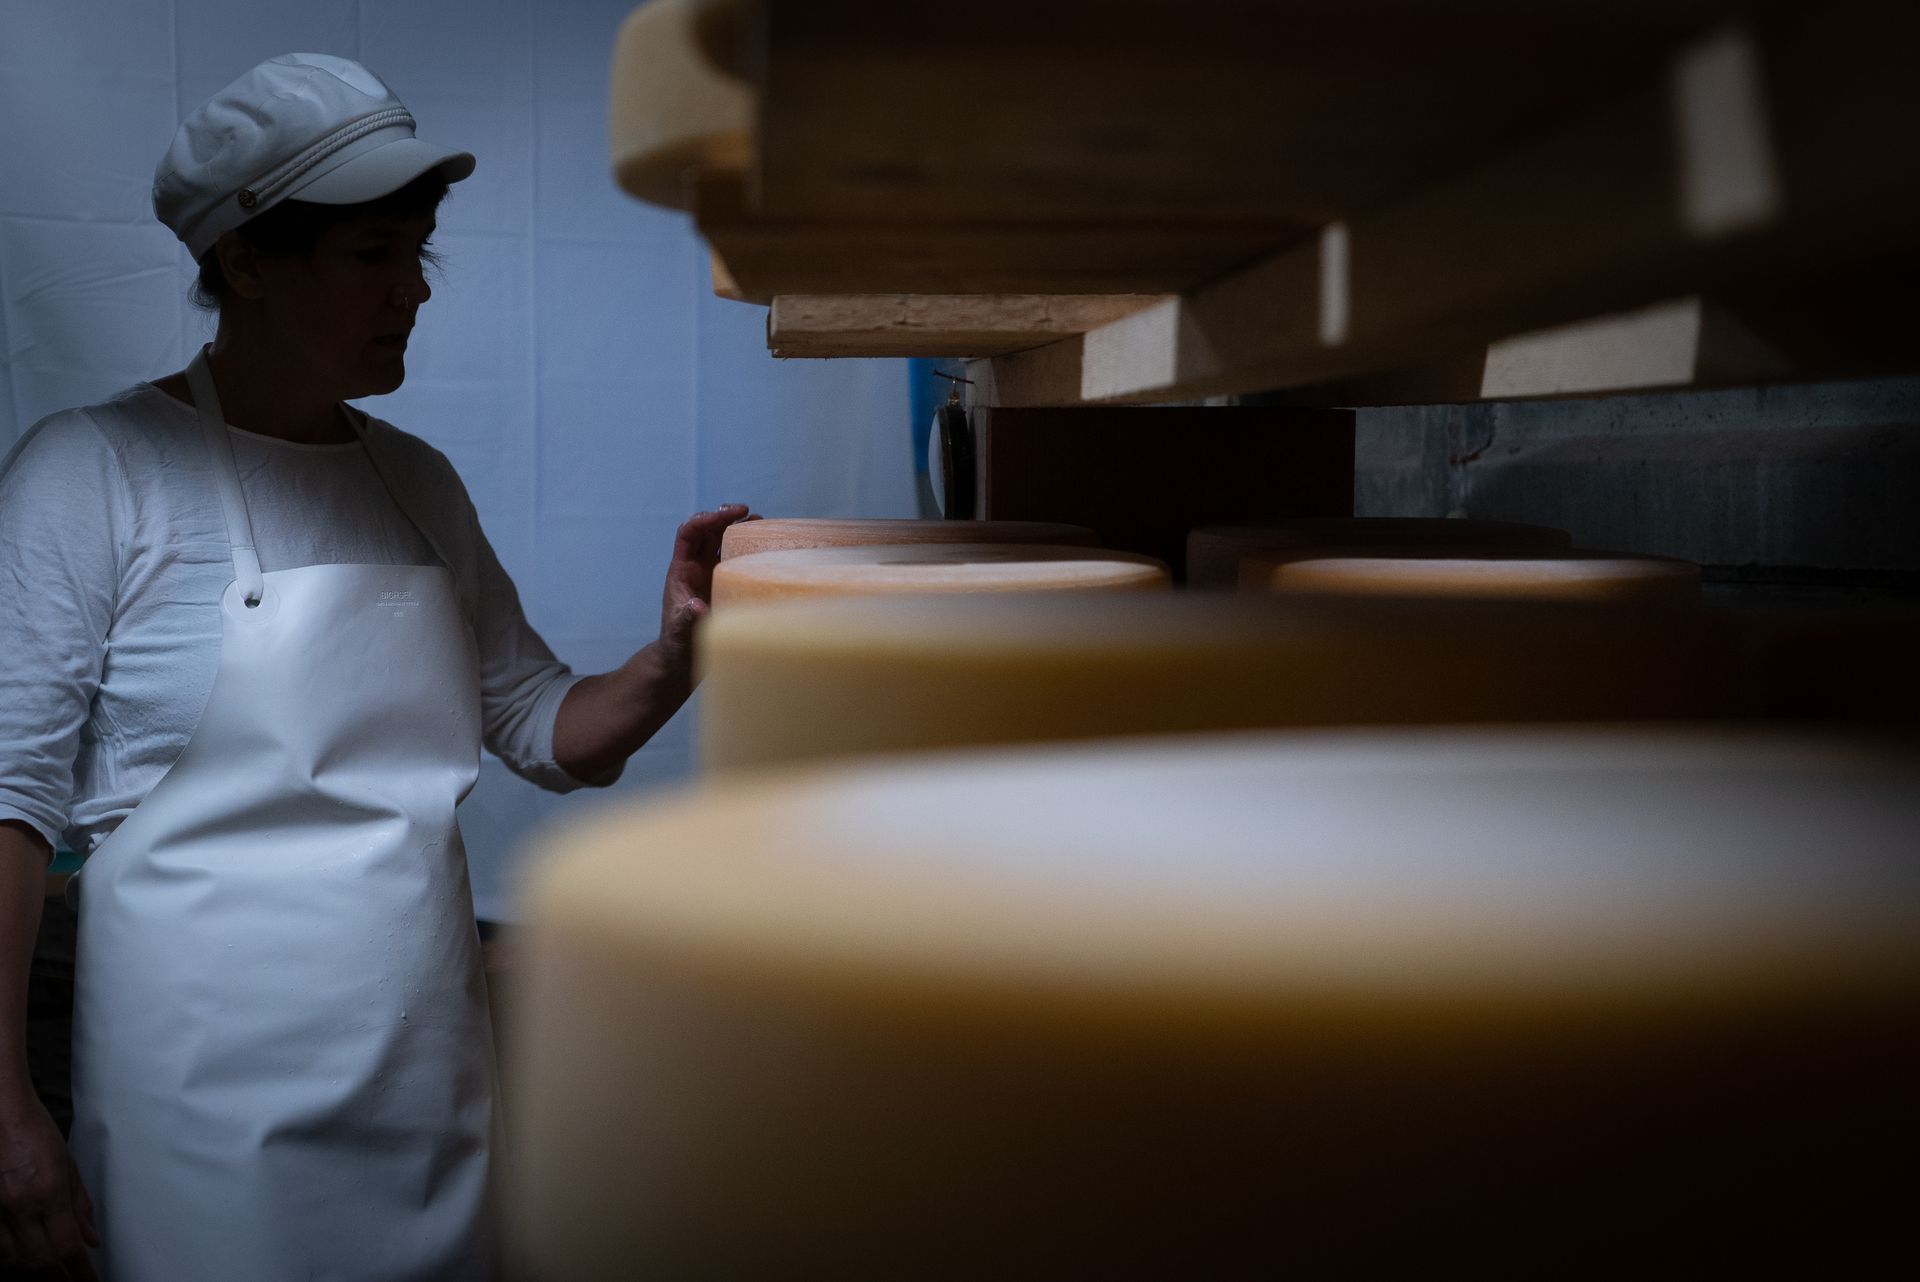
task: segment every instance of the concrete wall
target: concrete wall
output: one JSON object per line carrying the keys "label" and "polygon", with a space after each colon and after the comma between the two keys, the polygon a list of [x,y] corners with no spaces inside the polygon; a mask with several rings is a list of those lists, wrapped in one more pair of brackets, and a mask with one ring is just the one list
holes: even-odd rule
{"label": "concrete wall", "polygon": [[1598,399],[1363,409],[1357,421],[1355,509],[1357,515],[1468,516],[1540,523],[1570,529],[1578,545],[1677,556],[1709,566],[1709,576],[1920,584],[1920,378]]}

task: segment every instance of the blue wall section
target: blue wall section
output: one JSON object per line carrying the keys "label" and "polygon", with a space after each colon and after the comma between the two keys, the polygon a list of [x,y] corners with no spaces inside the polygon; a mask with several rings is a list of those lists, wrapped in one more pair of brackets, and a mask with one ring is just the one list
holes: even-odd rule
{"label": "blue wall section", "polygon": [[[475,152],[479,167],[444,206],[437,240],[446,260],[410,351],[407,386],[365,407],[430,440],[453,457],[534,622],[561,656],[584,671],[613,666],[657,631],[660,583],[675,525],[692,510],[734,500],[780,515],[913,515],[916,492],[904,361],[773,362],[764,349],[765,310],[712,297],[706,250],[686,217],[629,200],[609,178],[604,119],[612,41],[631,0],[8,0],[0,6],[0,236],[0,452],[41,415],[180,368],[212,326],[185,302],[193,265],[149,210],[151,175],[181,116],[260,59],[297,49],[355,56],[387,80],[418,117],[422,136]],[[542,795],[489,760],[463,815],[482,915],[511,916],[512,853],[526,829],[558,808],[577,812],[598,797]],[[691,741],[685,713],[632,762],[620,793],[684,777]]]}

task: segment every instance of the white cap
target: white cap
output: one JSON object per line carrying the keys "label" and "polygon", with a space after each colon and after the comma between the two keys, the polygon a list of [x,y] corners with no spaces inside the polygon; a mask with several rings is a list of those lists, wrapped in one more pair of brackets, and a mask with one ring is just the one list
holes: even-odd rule
{"label": "white cap", "polygon": [[354,204],[378,199],[437,167],[450,183],[471,175],[475,162],[470,153],[440,149],[415,138],[415,120],[384,82],[357,62],[324,54],[291,53],[261,63],[186,116],[156,171],[152,197],[156,215],[185,243],[196,261],[225,233],[289,197],[321,204]]}

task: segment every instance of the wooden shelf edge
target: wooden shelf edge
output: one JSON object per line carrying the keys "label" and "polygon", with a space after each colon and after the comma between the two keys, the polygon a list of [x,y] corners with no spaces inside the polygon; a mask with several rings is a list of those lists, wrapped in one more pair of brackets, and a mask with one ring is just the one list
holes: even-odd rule
{"label": "wooden shelf edge", "polygon": [[1099,327],[1164,301],[1157,295],[925,294],[870,294],[862,295],[786,295],[772,300],[767,343],[776,357],[973,357],[1010,354]]}

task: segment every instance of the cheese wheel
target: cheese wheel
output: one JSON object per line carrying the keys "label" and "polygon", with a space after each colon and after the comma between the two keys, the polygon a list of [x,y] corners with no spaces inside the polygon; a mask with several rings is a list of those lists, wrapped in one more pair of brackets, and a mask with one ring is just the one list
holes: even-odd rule
{"label": "cheese wheel", "polygon": [[780,518],[741,522],[728,527],[722,538],[722,560],[764,551],[827,547],[946,543],[1012,543],[1063,546],[1098,546],[1095,531],[1077,525],[1036,522],[882,519]]}
{"label": "cheese wheel", "polygon": [[1699,568],[1690,562],[1639,556],[1575,551],[1555,556],[1481,554],[1469,557],[1444,552],[1416,555],[1342,556],[1274,561],[1255,556],[1242,560],[1242,588],[1275,592],[1373,596],[1436,596],[1486,600],[1553,600],[1582,603],[1652,614],[1684,615],[1698,610],[1701,594]]}
{"label": "cheese wheel", "polygon": [[1003,742],[1255,727],[1429,722],[1571,720],[1705,713],[1693,632],[1559,603],[1301,599],[1196,593],[878,598],[750,603],[717,611],[696,639],[703,680],[698,739],[704,768],[724,770],[827,756]]}
{"label": "cheese wheel", "polygon": [[795,597],[917,593],[935,594],[1062,590],[1087,591],[1140,591],[1170,587],[1171,575],[1163,562],[1136,554],[1084,548],[1013,544],[948,543],[868,547],[830,547],[754,553],[721,562],[714,572],[712,599],[715,606]]}
{"label": "cheese wheel", "polygon": [[611,76],[608,134],[615,177],[627,192],[644,200],[674,208],[690,208],[692,175],[703,169],[744,173],[751,164],[753,97],[747,85],[717,70],[699,47],[694,32],[691,0],[654,0],[628,15],[616,38]]}
{"label": "cheese wheel", "polygon": [[1508,522],[1441,518],[1303,518],[1264,525],[1213,526],[1194,530],[1188,536],[1186,580],[1193,587],[1232,588],[1238,585],[1242,558],[1259,555],[1273,561],[1335,549],[1440,547],[1492,551],[1501,549],[1550,552],[1571,546],[1567,532],[1549,527]]}
{"label": "cheese wheel", "polygon": [[558,1281],[635,1277],[1217,1277],[1454,1272],[1618,1274],[1633,1261],[1832,1260],[1897,1244],[1908,1231],[1920,1030],[1920,756],[1909,746],[1750,734],[1505,731],[1293,734],[1001,753],[766,777],[607,813],[553,836],[530,893],[530,988],[512,1038],[518,1154],[511,1222],[534,1273]]}

